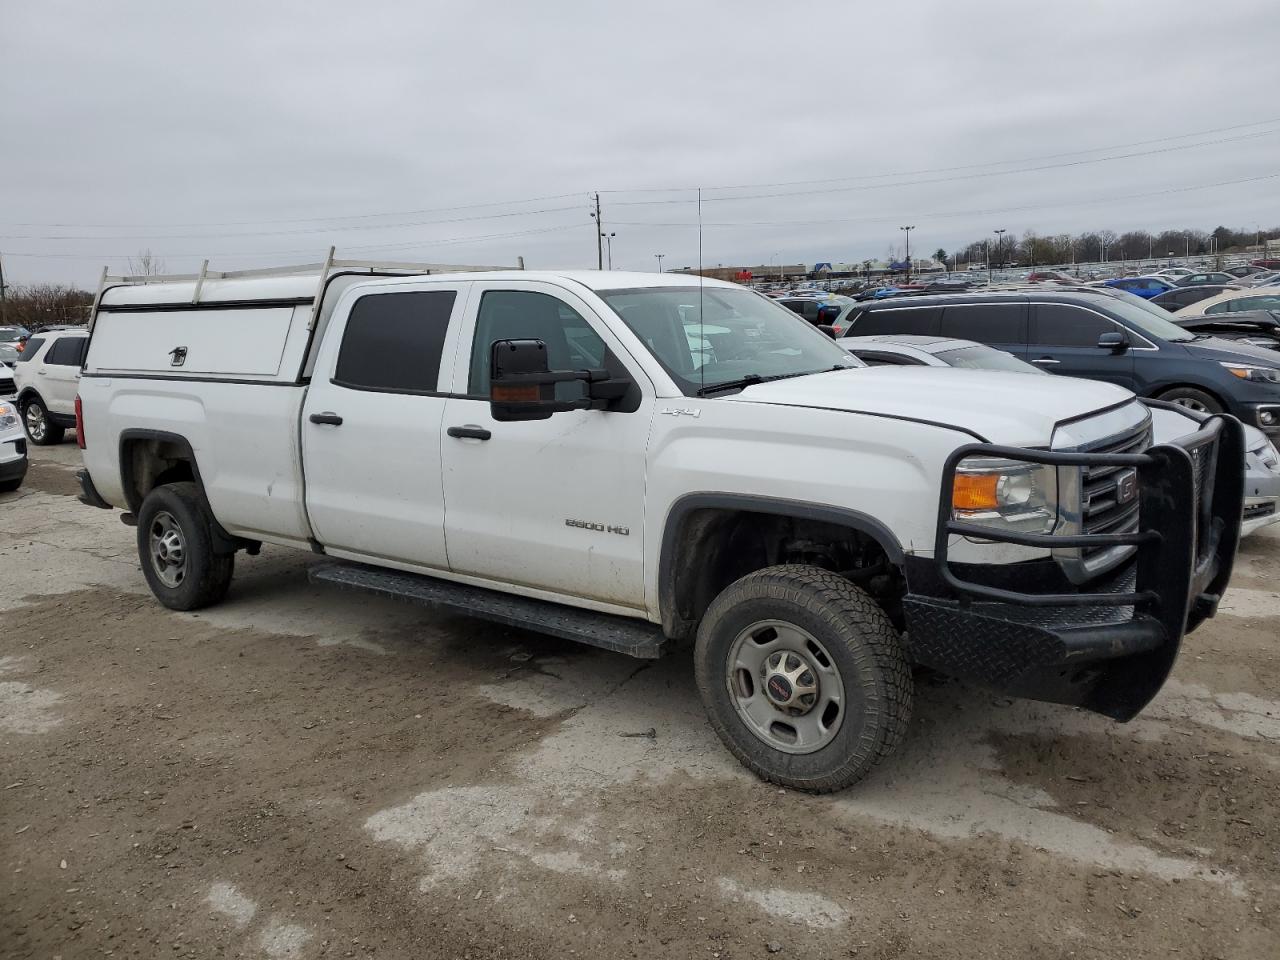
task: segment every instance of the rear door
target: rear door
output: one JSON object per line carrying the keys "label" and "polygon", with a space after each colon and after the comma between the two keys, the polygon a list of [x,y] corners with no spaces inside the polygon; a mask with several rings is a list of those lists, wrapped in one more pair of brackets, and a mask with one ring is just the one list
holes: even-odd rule
{"label": "rear door", "polygon": [[69,416],[74,415],[74,402],[78,389],[81,369],[88,338],[79,334],[61,336],[52,343],[36,370],[38,381],[36,388],[44,399],[50,412]]}
{"label": "rear door", "polygon": [[441,427],[457,334],[456,318],[461,316],[469,284],[420,282],[361,293],[342,316],[336,316],[326,331],[304,407],[301,427],[308,517],[316,537],[331,553],[388,560],[436,569],[448,569],[444,532],[444,504],[441,471]]}
{"label": "rear door", "polygon": [[1028,340],[1028,308],[1026,302],[1003,302],[997,303],[954,304],[946,306],[941,323],[941,336],[975,341],[1009,353],[1020,359],[1026,359]]}
{"label": "rear door", "polygon": [[1134,346],[1150,346],[1113,320],[1089,308],[1067,303],[1039,303],[1032,305],[1031,339],[1026,356],[1028,360],[1049,372],[1112,382],[1130,389],[1134,387],[1132,350],[1117,351],[1097,346],[1102,333],[1120,332],[1129,337]]}

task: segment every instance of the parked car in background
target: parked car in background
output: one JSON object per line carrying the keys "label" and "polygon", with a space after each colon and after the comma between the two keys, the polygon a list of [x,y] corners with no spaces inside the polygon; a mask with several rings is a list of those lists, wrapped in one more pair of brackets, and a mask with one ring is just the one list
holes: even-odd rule
{"label": "parked car in background", "polygon": [[31,336],[14,368],[17,401],[28,437],[34,445],[48,445],[61,443],[66,429],[76,426],[75,405],[84,353],[88,340],[84,328],[72,328]]}
{"label": "parked car in background", "polygon": [[1204,315],[1212,315],[1244,311],[1263,310],[1280,310],[1280,286],[1247,288],[1229,290],[1179,309],[1176,313],[1177,317]]}
{"label": "parked car in background", "polygon": [[1203,284],[1184,287],[1175,287],[1150,299],[1150,302],[1172,312],[1229,290],[1242,289],[1238,284]]}
{"label": "parked car in background", "polygon": [[0,492],[11,492],[20,486],[27,472],[27,447],[17,404],[7,401],[0,401]]}
{"label": "parked car in background", "polygon": [[1026,362],[1005,351],[972,341],[954,338],[917,335],[847,336],[839,341],[840,345],[869,366],[881,365],[955,367],[1047,375],[1047,371]]}
{"label": "parked car in background", "polygon": [[1188,286],[1202,284],[1230,284],[1239,282],[1239,278],[1226,272],[1205,272],[1187,275],[1175,281],[1178,286]]}
{"label": "parked car in background", "polygon": [[844,330],[843,320],[857,303],[854,299],[846,296],[825,294],[820,297],[816,296],[789,296],[780,298],[776,301],[816,325],[829,325],[835,327],[838,336]]}
{"label": "parked car in background", "polygon": [[1280,350],[1280,311],[1254,310],[1194,316],[1173,316],[1173,321],[1190,332],[1231,340],[1238,340],[1251,345],[1273,350]]}
{"label": "parked car in background", "polygon": [[1178,288],[1172,279],[1154,276],[1140,276],[1119,278],[1105,281],[1105,286],[1112,287],[1125,290],[1144,299],[1150,299],[1167,292]]}
{"label": "parked car in background", "polygon": [[1043,270],[1029,273],[1026,278],[1029,282],[1077,282],[1077,278],[1063,271],[1055,270]]}
{"label": "parked car in background", "polygon": [[1172,267],[1156,271],[1151,275],[1170,278],[1175,280],[1182,277],[1191,275],[1196,272],[1186,267]]}
{"label": "parked car in background", "polygon": [[[846,337],[839,342],[854,356],[871,366],[885,365],[977,368],[1047,376],[1045,370],[1018,359],[1003,351],[970,341],[939,337],[882,335],[866,337]],[[1280,456],[1271,440],[1256,427],[1245,425],[1246,445],[1245,501],[1242,518],[1242,537],[1280,521]],[[1153,406],[1153,441],[1164,443],[1195,432],[1206,417],[1181,407]]]}
{"label": "parked car in background", "polygon": [[0,398],[12,396],[16,390],[13,374],[13,366],[16,362],[20,354],[15,344],[11,342],[0,342]]}
{"label": "parked car in background", "polygon": [[30,331],[25,327],[18,325],[4,325],[0,327],[0,344],[7,344],[11,345],[20,352],[23,346],[30,335]]}
{"label": "parked car in background", "polygon": [[1065,290],[1045,287],[1035,290],[993,291],[945,296],[923,296],[860,304],[845,335],[914,334],[976,340],[1059,374],[1110,381],[1144,396],[1176,403],[1209,413],[1228,412],[1274,436],[1280,436],[1280,363],[1275,352],[1236,341],[1215,339],[1180,328],[1165,311],[1117,289]]}
{"label": "parked car in background", "polygon": [[1250,264],[1243,264],[1224,269],[1224,272],[1229,274],[1238,278],[1245,278],[1258,273],[1266,272],[1266,268]]}
{"label": "parked car in background", "polygon": [[1244,279],[1244,285],[1247,287],[1254,287],[1280,285],[1280,271],[1275,271],[1265,270]]}

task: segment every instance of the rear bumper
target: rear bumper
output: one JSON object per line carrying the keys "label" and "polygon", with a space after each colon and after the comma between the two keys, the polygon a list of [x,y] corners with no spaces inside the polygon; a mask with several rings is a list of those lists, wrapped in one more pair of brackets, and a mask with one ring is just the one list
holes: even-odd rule
{"label": "rear bumper", "polygon": [[[1177,657],[1182,637],[1214,613],[1231,574],[1241,529],[1244,456],[1243,430],[1235,419],[1221,416],[1208,419],[1196,433],[1133,455],[1059,453],[973,444],[955,451],[945,470],[934,558],[910,558],[907,567],[908,593],[903,602],[910,654],[917,663],[1021,697],[1075,705],[1124,721],[1136,716],[1162,687]],[[967,526],[951,519],[950,492],[955,468],[963,457],[976,455],[1070,466],[1092,463],[1134,466],[1139,472],[1140,528],[1131,534],[1074,537],[1020,535]],[[1006,565],[962,565],[948,562],[947,543],[956,534],[1034,546],[1090,546],[1104,543],[1136,545],[1137,553],[1125,566],[1083,586],[1071,585],[1052,560]]]}
{"label": "rear bumper", "polygon": [[98,492],[87,470],[79,470],[76,475],[81,487],[81,493],[77,499],[84,504],[102,509],[113,509],[112,505],[104,500]]}

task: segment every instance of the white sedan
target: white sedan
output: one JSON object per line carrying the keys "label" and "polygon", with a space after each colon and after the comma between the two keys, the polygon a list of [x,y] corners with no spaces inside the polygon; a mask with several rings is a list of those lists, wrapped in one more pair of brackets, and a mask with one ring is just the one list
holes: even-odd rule
{"label": "white sedan", "polygon": [[0,401],[0,492],[10,492],[18,489],[27,473],[26,438],[16,404],[6,401]]}

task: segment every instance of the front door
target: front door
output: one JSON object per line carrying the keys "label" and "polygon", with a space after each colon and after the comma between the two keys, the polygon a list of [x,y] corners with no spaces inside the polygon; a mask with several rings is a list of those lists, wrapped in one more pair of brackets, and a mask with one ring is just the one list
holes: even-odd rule
{"label": "front door", "polygon": [[[643,609],[643,535],[646,447],[654,403],[651,384],[584,300],[552,284],[534,281],[475,283],[454,378],[453,395],[446,403],[442,454],[450,567],[457,573],[611,605]],[[607,368],[632,380],[631,395],[613,410],[571,410],[535,421],[499,422],[492,418],[488,401],[491,345],[497,339],[529,338],[545,341],[551,369]],[[558,384],[559,399],[577,399],[585,395],[583,383]]]}
{"label": "front door", "polygon": [[444,504],[441,473],[441,426],[457,328],[466,296],[466,284],[431,284],[425,281],[409,290],[399,286],[359,296],[345,316],[335,316],[326,333],[302,415],[302,440],[306,485],[306,508],[315,536],[332,553],[396,561],[444,570],[448,567],[444,534]]}
{"label": "front door", "polygon": [[1129,349],[1119,351],[1098,346],[1099,337],[1104,333],[1123,333],[1132,340],[1134,336],[1113,320],[1085,307],[1062,303],[1040,303],[1033,306],[1032,333],[1026,359],[1050,372],[1063,375],[1108,381],[1133,390],[1133,356]]}

